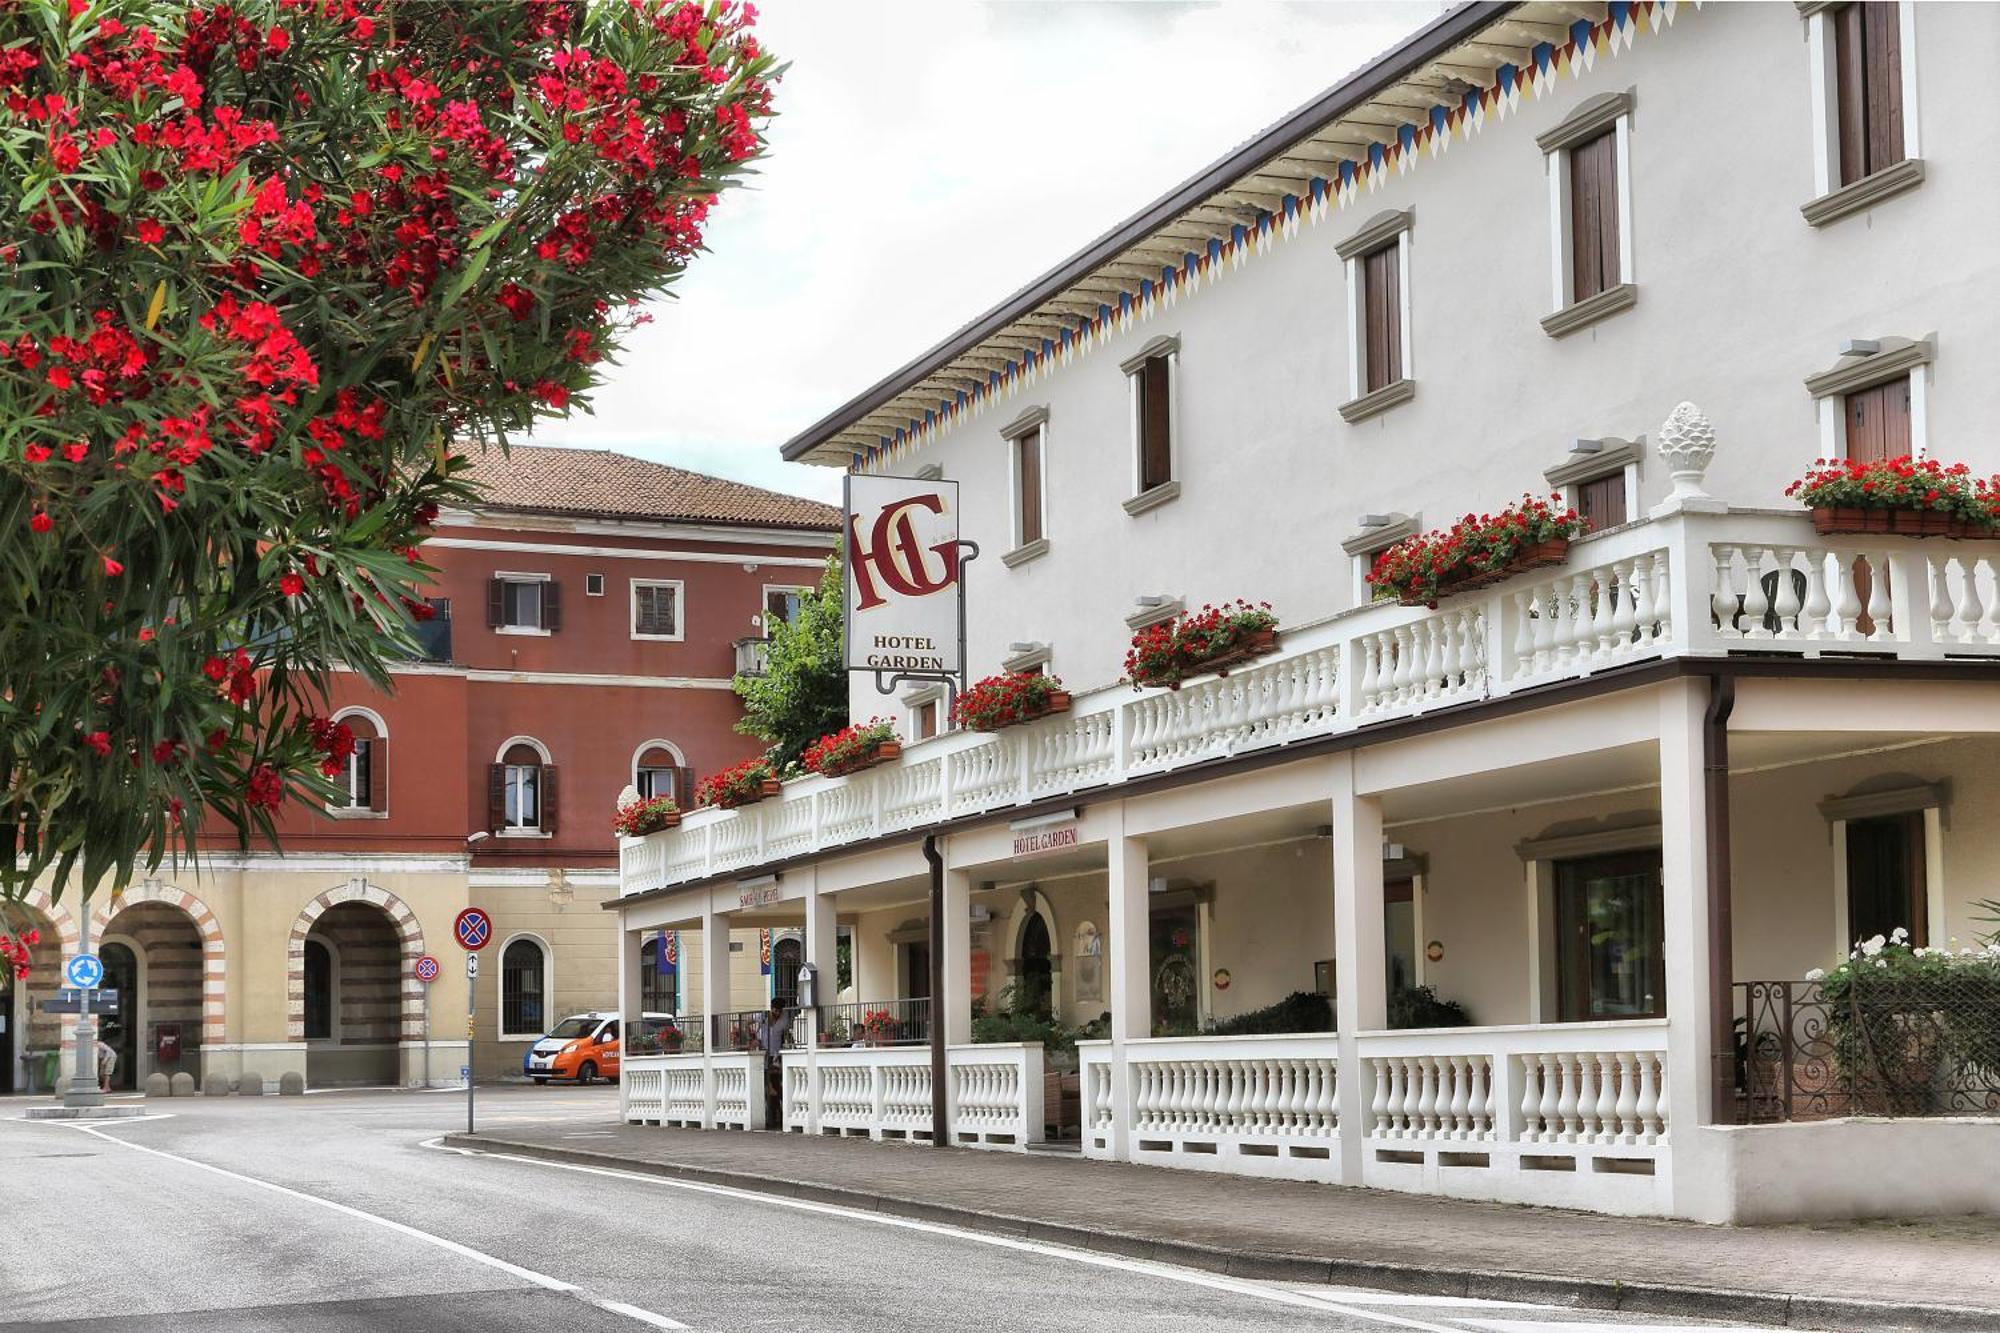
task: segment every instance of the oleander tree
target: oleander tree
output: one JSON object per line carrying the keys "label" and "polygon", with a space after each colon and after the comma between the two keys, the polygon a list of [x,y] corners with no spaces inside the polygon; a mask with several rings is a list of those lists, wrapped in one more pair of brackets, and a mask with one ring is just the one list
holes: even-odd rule
{"label": "oleander tree", "polygon": [[266,841],[287,798],[324,797],[353,740],[321,713],[335,663],[382,688],[427,611],[418,545],[442,506],[470,499],[461,457],[580,405],[648,299],[666,290],[701,248],[708,210],[760,157],[776,67],[752,34],[755,10],[728,0],[529,0],[463,4],[405,0],[0,0],[0,833],[0,916],[35,883],[88,892],[193,849],[210,826]]}

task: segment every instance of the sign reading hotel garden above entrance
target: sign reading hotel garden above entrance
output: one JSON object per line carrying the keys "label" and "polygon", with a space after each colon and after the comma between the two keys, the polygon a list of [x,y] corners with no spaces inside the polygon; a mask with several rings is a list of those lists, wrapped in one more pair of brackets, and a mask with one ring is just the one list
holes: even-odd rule
{"label": "sign reading hotel garden above entrance", "polygon": [[1073,818],[1068,821],[1015,830],[1012,839],[1012,856],[1017,859],[1075,847],[1079,844],[1079,825]]}
{"label": "sign reading hotel garden above entrance", "polygon": [[845,479],[847,547],[846,616],[846,669],[939,678],[957,677],[963,672],[961,551],[957,483],[937,480],[851,475]]}

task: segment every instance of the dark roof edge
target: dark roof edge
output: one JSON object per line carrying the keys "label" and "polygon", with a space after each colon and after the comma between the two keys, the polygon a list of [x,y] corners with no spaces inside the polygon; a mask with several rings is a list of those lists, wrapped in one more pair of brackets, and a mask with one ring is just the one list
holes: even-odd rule
{"label": "dark roof edge", "polygon": [[1200,202],[1289,144],[1308,135],[1518,7],[1517,0],[1476,0],[1446,13],[1285,118],[1112,229],[959,332],[954,333],[781,445],[781,456],[797,462],[850,422],[920,382],[942,363],[985,340],[1135,243],[1166,221]]}
{"label": "dark roof edge", "polygon": [[[546,505],[528,505],[491,502],[482,498],[465,506],[468,512],[479,513],[538,515],[566,518],[595,518],[611,521],[674,523],[735,528],[764,529],[838,535],[843,525],[838,507],[828,506],[834,512],[824,521],[784,521],[760,519],[737,519],[684,514],[644,513]],[[794,496],[805,503],[825,503]]]}

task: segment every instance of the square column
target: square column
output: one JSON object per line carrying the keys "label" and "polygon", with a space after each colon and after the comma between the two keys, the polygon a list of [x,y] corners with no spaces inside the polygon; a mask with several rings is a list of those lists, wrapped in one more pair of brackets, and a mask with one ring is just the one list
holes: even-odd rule
{"label": "square column", "polygon": [[1331,814],[1333,885],[1335,908],[1335,1010],[1337,1053],[1337,1106],[1340,1126],[1341,1180],[1358,1185],[1362,1178],[1366,1117],[1372,1090],[1359,1054],[1358,1033],[1383,1029],[1386,1024],[1386,977],[1381,808],[1379,798],[1356,795],[1352,751],[1333,757]]}
{"label": "square column", "polygon": [[703,971],[702,984],[704,1033],[703,1048],[704,1128],[715,1128],[716,1101],[715,1046],[718,1036],[717,1020],[728,1009],[730,992],[730,934],[728,917],[711,906],[703,909],[702,918]]}
{"label": "square column", "polygon": [[1122,809],[1107,844],[1108,884],[1107,939],[1111,1028],[1111,1064],[1114,1158],[1130,1161],[1134,1107],[1127,1044],[1150,1035],[1150,981],[1149,856],[1144,839],[1124,837]]}
{"label": "square column", "polygon": [[[819,1005],[829,1003],[835,993],[838,973],[836,909],[834,895],[819,893],[815,880],[805,900],[805,958],[815,968],[816,1006],[803,1009],[801,1015],[808,1108],[806,1133],[819,1135],[822,1096],[817,1067],[820,1032]],[[788,1088],[781,1099],[781,1119],[778,1128],[783,1129],[783,1104],[790,1099]]]}
{"label": "square column", "polygon": [[1719,1011],[1714,988],[1714,967],[1720,962],[1713,948],[1709,892],[1710,850],[1717,833],[1709,816],[1705,778],[1704,715],[1708,703],[1706,682],[1691,678],[1662,685],[1659,742],[1665,981],[1668,1039],[1664,1110],[1673,1151],[1669,1188],[1675,1215],[1715,1218],[1714,1209],[1704,1207],[1691,1195],[1701,1182],[1716,1182],[1720,1167],[1704,1151],[1713,1141],[1700,1127],[1712,1123],[1718,1059],[1733,1060],[1732,1042],[1717,1043],[1715,1023],[1728,1024],[1732,1015]]}
{"label": "square column", "polygon": [[[617,936],[617,984],[620,1052],[628,1058],[630,1053],[629,1034],[638,1028],[643,1011],[641,954],[645,933],[620,926]],[[619,1083],[620,1120],[625,1120],[629,1102],[629,1080],[621,1076]],[[426,1046],[430,1036],[426,1031]]]}
{"label": "square column", "polygon": [[970,905],[971,877],[967,871],[948,869],[944,870],[943,889],[944,994],[934,1002],[941,1010],[932,1017],[942,1024],[946,1046],[968,1044],[971,1040],[971,938]]}

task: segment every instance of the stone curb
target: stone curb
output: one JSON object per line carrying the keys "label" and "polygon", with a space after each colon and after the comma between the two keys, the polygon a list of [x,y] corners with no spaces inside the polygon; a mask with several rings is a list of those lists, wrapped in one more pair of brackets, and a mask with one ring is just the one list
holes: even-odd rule
{"label": "stone curb", "polygon": [[1252,1280],[1301,1282],[1371,1288],[1405,1294],[1511,1300],[1560,1307],[1650,1315],[1724,1319],[1843,1333],[2000,1333],[2000,1310],[1771,1293],[1730,1289],[1448,1268],[1245,1250],[1224,1250],[1137,1233],[1087,1227],[771,1175],[627,1158],[612,1154],[474,1134],[451,1133],[441,1140],[448,1147],[507,1153],[556,1162],[615,1169],[810,1201],[1209,1271]]}

